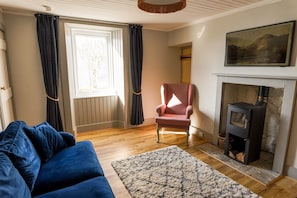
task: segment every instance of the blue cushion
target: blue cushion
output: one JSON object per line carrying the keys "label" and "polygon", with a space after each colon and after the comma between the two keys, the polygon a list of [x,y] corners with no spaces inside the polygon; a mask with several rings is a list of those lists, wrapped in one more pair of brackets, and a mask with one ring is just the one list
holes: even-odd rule
{"label": "blue cushion", "polygon": [[35,198],[63,198],[67,197],[76,198],[114,198],[114,195],[105,177],[101,176],[100,176],[82,182],[69,187],[64,188],[44,194],[34,197]]}
{"label": "blue cushion", "polygon": [[1,131],[0,134],[0,142],[1,140],[4,135],[3,131]]}
{"label": "blue cushion", "polygon": [[0,142],[0,151],[4,151],[10,158],[14,165],[22,176],[28,186],[30,190],[32,190],[39,172],[41,164],[40,158],[35,149],[33,145],[23,130],[27,125],[22,121],[16,121],[9,124],[9,125],[3,133],[4,133]]}
{"label": "blue cushion", "polygon": [[62,137],[63,137],[64,141],[67,145],[67,146],[71,146],[75,144],[76,142],[74,137],[71,133],[67,132],[60,132],[62,131],[59,132]]}
{"label": "blue cushion", "polygon": [[22,177],[19,173],[17,169],[15,168],[10,160],[7,155],[1,152],[0,153],[0,197],[12,197],[27,198],[31,197],[31,193],[27,185]]}
{"label": "blue cushion", "polygon": [[93,177],[100,176],[104,174],[99,162],[92,144],[90,141],[83,141],[77,143],[73,146],[68,147],[64,149],[56,154],[41,167],[33,192],[34,196],[35,195],[47,192],[64,187],[72,185]]}
{"label": "blue cushion", "polygon": [[67,145],[64,140],[60,133],[55,130],[49,123],[45,122],[42,123],[33,127],[27,127],[25,130],[26,133],[31,140],[33,144],[37,150],[40,156],[43,163],[50,159],[53,155],[66,147]]}

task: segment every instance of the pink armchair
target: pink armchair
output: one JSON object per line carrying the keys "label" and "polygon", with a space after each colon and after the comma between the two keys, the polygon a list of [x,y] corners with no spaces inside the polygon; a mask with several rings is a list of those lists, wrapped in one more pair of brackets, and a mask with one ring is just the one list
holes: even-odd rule
{"label": "pink armchair", "polygon": [[193,113],[193,109],[192,104],[194,92],[194,86],[191,84],[170,84],[166,83],[161,86],[161,95],[162,103],[156,107],[156,111],[158,114],[156,120],[157,142],[159,143],[160,139],[159,134],[159,130],[164,127],[180,129],[185,131],[187,135],[186,143],[188,146],[189,133],[189,129],[191,122],[190,117]]}

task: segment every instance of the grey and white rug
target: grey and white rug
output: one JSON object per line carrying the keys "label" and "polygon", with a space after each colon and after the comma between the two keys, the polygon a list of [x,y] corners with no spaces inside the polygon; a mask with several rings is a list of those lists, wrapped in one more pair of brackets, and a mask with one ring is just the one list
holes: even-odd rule
{"label": "grey and white rug", "polygon": [[250,197],[248,198],[260,197],[248,189],[237,183],[216,170],[212,168],[208,165],[192,156],[188,153],[176,146],[169,146],[169,147],[156,150],[130,157],[129,158],[113,162],[112,165],[132,197],[137,198],[161,198],[165,197],[172,198],[188,198],[192,197],[198,198],[206,197],[210,198],[227,197]]}

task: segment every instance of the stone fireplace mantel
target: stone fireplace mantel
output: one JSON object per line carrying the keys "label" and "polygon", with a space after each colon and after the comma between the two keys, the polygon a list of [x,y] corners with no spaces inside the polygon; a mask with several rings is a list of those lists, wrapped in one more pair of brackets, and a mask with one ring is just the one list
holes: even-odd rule
{"label": "stone fireplace mantel", "polygon": [[273,163],[272,170],[278,173],[282,174],[284,170],[288,144],[292,122],[295,100],[296,85],[297,77],[287,76],[276,76],[254,75],[242,75],[236,74],[216,73],[217,79],[217,92],[215,112],[215,121],[213,141],[214,144],[217,144],[220,125],[222,104],[221,103],[222,99],[223,87],[224,83],[236,84],[249,85],[260,86],[264,86],[278,88],[283,88],[283,100],[281,108],[280,119],[280,123],[278,136],[276,141],[276,145]]}

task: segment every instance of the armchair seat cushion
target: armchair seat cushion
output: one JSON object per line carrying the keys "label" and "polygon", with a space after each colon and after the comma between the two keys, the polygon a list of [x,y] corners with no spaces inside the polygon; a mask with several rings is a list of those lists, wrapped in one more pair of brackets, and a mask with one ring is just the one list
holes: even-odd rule
{"label": "armchair seat cushion", "polygon": [[188,129],[191,122],[191,120],[186,118],[186,116],[184,115],[168,114],[164,114],[164,115],[160,117],[156,117],[156,122],[158,127],[173,127],[185,129]]}

